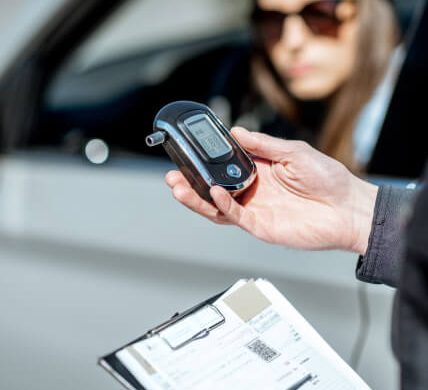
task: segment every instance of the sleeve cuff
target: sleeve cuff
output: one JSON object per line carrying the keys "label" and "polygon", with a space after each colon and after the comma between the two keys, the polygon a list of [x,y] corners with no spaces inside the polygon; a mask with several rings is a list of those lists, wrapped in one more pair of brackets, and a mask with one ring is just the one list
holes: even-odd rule
{"label": "sleeve cuff", "polygon": [[399,279],[401,264],[401,252],[402,242],[401,235],[403,220],[403,215],[413,195],[414,191],[391,187],[392,186],[380,186],[376,200],[373,221],[366,254],[359,257],[356,269],[356,275],[359,280],[371,283],[381,283],[396,287]]}

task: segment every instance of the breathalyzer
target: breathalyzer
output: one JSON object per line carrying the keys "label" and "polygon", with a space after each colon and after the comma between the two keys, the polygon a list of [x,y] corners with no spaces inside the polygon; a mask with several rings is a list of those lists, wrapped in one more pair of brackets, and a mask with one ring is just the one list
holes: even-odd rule
{"label": "breathalyzer", "polygon": [[209,191],[211,187],[217,185],[226,189],[235,197],[251,185],[257,175],[256,166],[251,158],[236,141],[228,130],[212,110],[205,105],[190,101],[176,101],[165,106],[159,111],[154,120],[154,133],[146,137],[146,144],[151,147],[162,144],[168,154],[198,194],[206,200],[211,201]]}

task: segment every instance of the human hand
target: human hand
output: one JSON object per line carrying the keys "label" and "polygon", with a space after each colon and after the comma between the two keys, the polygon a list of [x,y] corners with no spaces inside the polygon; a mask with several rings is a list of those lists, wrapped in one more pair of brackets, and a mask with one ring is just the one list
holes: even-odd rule
{"label": "human hand", "polygon": [[216,223],[237,225],[259,239],[272,243],[308,250],[331,249],[343,249],[364,254],[367,248],[377,191],[377,187],[354,176],[340,163],[316,150],[304,142],[283,140],[258,133],[251,133],[242,128],[233,128],[232,133],[242,147],[255,156],[258,175],[252,186],[235,199],[222,187],[216,186],[209,190],[214,203],[208,202],[199,197],[179,171],[170,171],[166,177],[166,182],[172,189],[174,197],[185,206]]}

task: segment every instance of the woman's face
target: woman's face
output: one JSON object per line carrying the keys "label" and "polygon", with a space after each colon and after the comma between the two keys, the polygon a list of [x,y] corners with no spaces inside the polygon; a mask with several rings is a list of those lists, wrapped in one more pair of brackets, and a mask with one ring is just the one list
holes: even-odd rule
{"label": "woman's face", "polygon": [[[267,31],[263,39],[266,49],[273,65],[291,94],[302,100],[315,100],[327,98],[336,91],[351,75],[357,55],[357,36],[358,20],[356,16],[356,6],[353,2],[347,1],[341,3],[336,6],[330,2],[321,3],[311,0],[258,0],[258,6],[266,20],[273,19],[267,16],[276,16],[276,21],[273,25],[268,22],[264,24]],[[332,11],[332,15],[337,17],[337,23],[330,25],[328,19],[317,18],[317,11],[326,9]],[[288,14],[286,18],[282,19],[281,14]],[[262,11],[276,11],[267,13]],[[303,10],[302,14],[296,15]],[[301,16],[303,14],[306,20]]]}

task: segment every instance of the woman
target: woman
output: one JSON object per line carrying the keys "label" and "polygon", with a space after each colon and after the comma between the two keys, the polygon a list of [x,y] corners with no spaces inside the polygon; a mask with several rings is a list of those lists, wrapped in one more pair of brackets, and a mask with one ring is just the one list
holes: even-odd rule
{"label": "woman", "polygon": [[[256,131],[283,138],[304,140],[343,163],[354,171],[361,170],[367,161],[355,162],[355,147],[364,149],[367,141],[358,146],[353,144],[354,128],[361,112],[386,73],[392,54],[397,46],[399,35],[392,4],[387,0],[256,0],[251,17],[254,40],[250,45],[235,45],[213,49],[180,65],[165,82],[164,91],[160,95],[165,101],[151,100],[156,108],[172,100],[195,100],[207,103],[224,121],[228,126],[237,125]],[[357,141],[361,139],[367,140],[367,126],[362,125],[363,135],[357,134]],[[378,134],[369,134],[369,142],[376,143]]]}
{"label": "woman", "polygon": [[[392,5],[389,0],[258,0],[252,16],[256,40],[256,47],[251,60],[251,71],[255,89],[261,98],[269,103],[281,117],[289,120],[294,130],[282,125],[282,133],[267,131],[276,136],[305,139],[329,155],[339,160],[353,170],[361,170],[354,158],[353,132],[359,115],[385,74],[393,52],[397,45],[399,37],[398,29]],[[236,124],[250,125],[237,119]]]}

